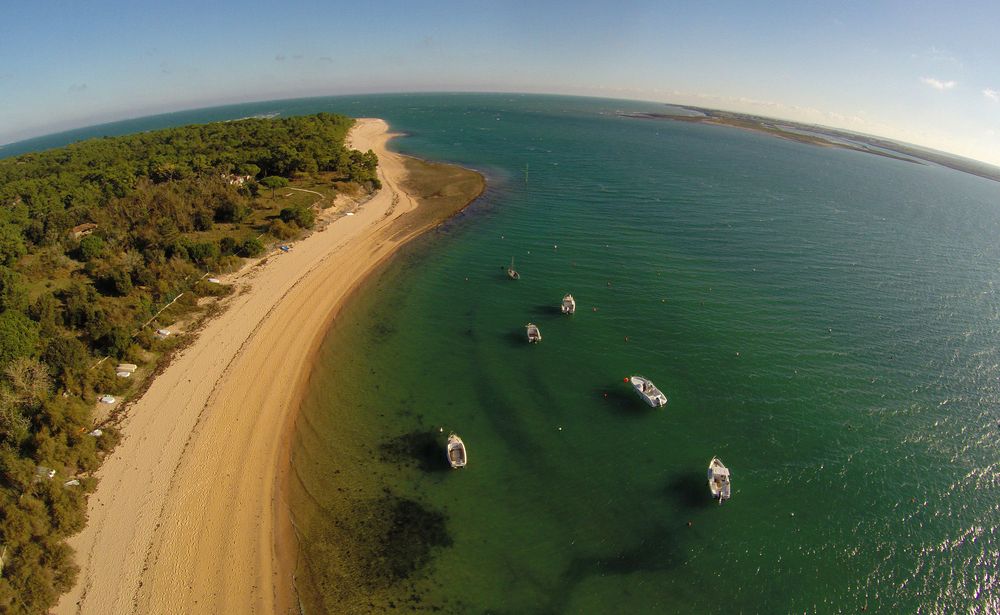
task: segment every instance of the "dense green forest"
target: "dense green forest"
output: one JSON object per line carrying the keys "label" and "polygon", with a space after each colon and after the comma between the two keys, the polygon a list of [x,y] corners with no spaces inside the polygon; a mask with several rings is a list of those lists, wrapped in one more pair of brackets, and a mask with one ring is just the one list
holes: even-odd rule
{"label": "dense green forest", "polygon": [[375,154],[348,150],[343,143],[352,119],[329,114],[282,119],[252,119],[176,128],[127,136],[84,141],[63,148],[0,160],[0,611],[6,613],[44,613],[72,583],[77,572],[65,538],[83,528],[87,495],[95,486],[90,474],[117,439],[113,427],[93,432],[93,408],[97,395],[133,392],[140,384],[116,375],[114,365],[124,360],[151,370],[176,340],[155,335],[156,315],[169,303],[172,313],[195,308],[198,297],[225,294],[229,288],[203,280],[207,272],[235,269],[243,258],[263,254],[270,239],[287,239],[315,223],[315,211],[306,203],[284,207],[277,200],[276,190],[299,184],[326,190],[372,191],[378,188]]}

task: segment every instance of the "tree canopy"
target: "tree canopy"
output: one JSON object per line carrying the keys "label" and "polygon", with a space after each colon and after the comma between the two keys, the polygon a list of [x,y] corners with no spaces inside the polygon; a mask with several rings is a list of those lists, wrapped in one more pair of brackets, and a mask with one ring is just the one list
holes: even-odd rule
{"label": "tree canopy", "polygon": [[[93,139],[57,149],[0,160],[0,613],[44,613],[72,583],[76,572],[65,538],[83,527],[87,494],[95,483],[89,476],[116,438],[114,429],[93,436],[93,403],[98,394],[125,390],[130,384],[114,374],[113,361],[151,362],[168,346],[144,327],[167,305],[195,306],[193,295],[214,296],[222,292],[219,285],[199,282],[209,272],[237,265],[241,258],[258,256],[267,250],[267,233],[284,240],[315,224],[315,213],[310,206],[273,204],[273,190],[297,181],[325,182],[331,191],[348,183],[370,190],[378,187],[375,154],[348,150],[343,143],[353,119],[325,113],[303,117],[245,120],[181,127],[120,137]],[[272,189],[272,200],[258,198],[259,184]]]}

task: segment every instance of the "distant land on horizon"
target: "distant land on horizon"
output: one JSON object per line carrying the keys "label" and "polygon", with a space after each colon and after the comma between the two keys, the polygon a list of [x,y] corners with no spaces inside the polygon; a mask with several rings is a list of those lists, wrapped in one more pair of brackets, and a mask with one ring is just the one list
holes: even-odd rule
{"label": "distant land on horizon", "polygon": [[[930,163],[991,180],[1000,182],[1000,166],[925,147],[852,131],[751,114],[674,103],[625,99],[605,99],[645,103],[665,107],[664,112],[620,112],[619,116],[642,119],[678,121],[741,128],[789,140],[825,147],[837,147],[922,164]],[[54,132],[0,145],[0,159],[46,150],[104,136],[117,136],[177,126],[273,115],[260,113],[260,105],[318,98],[350,98],[354,95],[339,95],[246,102],[180,110],[95,124]],[[240,118],[229,117],[231,109],[245,108],[246,115]],[[683,115],[669,110],[687,111],[693,115]],[[537,96],[565,96],[556,94],[530,94]],[[359,96],[382,96],[390,94],[368,94]],[[584,96],[569,96],[573,98],[593,98]],[[96,132],[102,128],[107,128],[106,132]],[[449,94],[461,95],[466,93],[454,92]],[[492,93],[474,93],[488,95]]]}
{"label": "distant land on horizon", "polygon": [[674,113],[620,113],[622,117],[657,120],[666,120],[734,127],[767,134],[779,138],[825,147],[834,147],[862,152],[920,164],[930,163],[991,180],[1000,182],[1000,167],[983,162],[944,152],[870,135],[816,125],[754,115],[692,106],[666,103],[669,107],[692,112],[696,115],[682,115]]}

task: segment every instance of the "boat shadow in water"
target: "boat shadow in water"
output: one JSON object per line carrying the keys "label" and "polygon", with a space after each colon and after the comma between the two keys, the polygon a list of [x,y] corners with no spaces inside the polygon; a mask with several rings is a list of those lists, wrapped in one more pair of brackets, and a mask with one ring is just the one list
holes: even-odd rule
{"label": "boat shadow in water", "polygon": [[403,434],[390,439],[382,443],[380,449],[381,458],[388,463],[411,466],[427,473],[446,472],[451,470],[446,453],[446,449],[440,434],[430,431],[416,431]]}
{"label": "boat shadow in water", "polygon": [[561,309],[559,305],[544,304],[540,304],[532,307],[530,311],[532,315],[539,316],[558,316],[562,315]]}
{"label": "boat shadow in water", "polygon": [[512,347],[526,347],[532,345],[528,341],[525,328],[523,326],[519,328],[514,328],[502,335],[502,339],[508,343]]}
{"label": "boat shadow in water", "polygon": [[692,471],[675,475],[669,479],[663,493],[670,501],[675,502],[687,509],[700,509],[718,505],[716,501],[711,498],[703,471],[702,473]]}
{"label": "boat shadow in water", "polygon": [[631,388],[624,389],[622,383],[610,383],[603,387],[593,389],[594,396],[599,398],[605,406],[618,415],[636,418],[646,416],[653,410],[639,398]]}

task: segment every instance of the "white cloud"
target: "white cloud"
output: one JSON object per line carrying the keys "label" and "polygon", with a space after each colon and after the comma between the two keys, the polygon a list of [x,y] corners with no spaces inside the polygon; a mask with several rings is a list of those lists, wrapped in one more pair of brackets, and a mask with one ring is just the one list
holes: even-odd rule
{"label": "white cloud", "polygon": [[994,90],[989,88],[985,88],[982,92],[984,96],[988,99],[993,100],[991,101],[1000,103],[1000,91]]}
{"label": "white cloud", "polygon": [[964,64],[961,58],[946,48],[931,45],[931,47],[923,51],[917,53],[911,54],[911,58],[916,59],[938,66],[948,66],[953,68],[964,69]]}
{"label": "white cloud", "polygon": [[944,81],[929,77],[921,77],[921,82],[937,90],[949,90],[955,87],[957,84],[954,80]]}

